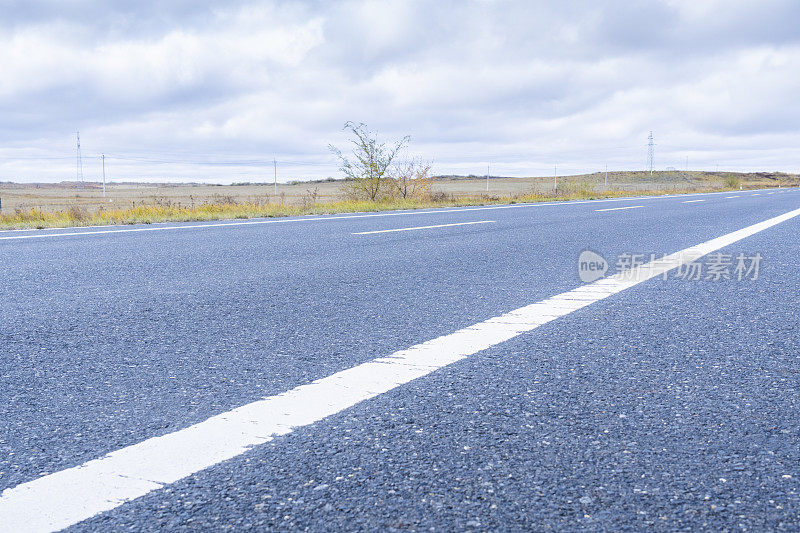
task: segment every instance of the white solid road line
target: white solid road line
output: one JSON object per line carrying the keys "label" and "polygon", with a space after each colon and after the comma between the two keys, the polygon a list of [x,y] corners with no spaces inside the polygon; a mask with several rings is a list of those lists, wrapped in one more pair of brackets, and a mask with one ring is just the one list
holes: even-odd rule
{"label": "white solid road line", "polygon": [[457,226],[491,223],[493,223],[497,221],[486,220],[482,221],[474,221],[468,222],[433,225],[413,227],[392,229],[368,231],[362,232],[354,232],[353,235],[363,235],[396,232],[419,230],[437,228]]}
{"label": "white solid road line", "polygon": [[[178,230],[205,228],[249,226],[254,225],[324,221],[382,217],[404,216],[430,214],[443,214],[456,212],[547,207],[630,201],[648,201],[673,198],[725,194],[724,193],[702,193],[667,195],[644,197],[615,198],[592,200],[584,200],[505,205],[455,208],[444,208],[381,213],[363,213],[347,215],[311,216],[300,218],[255,219],[237,222],[228,221],[197,224],[183,224],[176,226],[158,226],[127,228],[119,228],[113,225],[107,226],[87,226],[91,228],[117,228],[97,231],[69,231],[76,228],[58,228],[38,229],[4,230],[0,231],[0,235],[15,233],[14,235],[0,236],[0,240],[34,239],[107,234]],[[62,230],[58,233],[36,233],[17,235],[17,232],[55,231]]]}
{"label": "white solid road line", "polygon": [[244,453],[253,447],[306,426],[526,332],[715,251],[800,215],[800,208],[784,214],[685,249],[615,276],[605,278],[384,357],[378,358],[290,390],[217,415],[187,428],[126,447],[94,460],[4,490],[0,496],[0,532],[60,530]]}
{"label": "white solid road line", "polygon": [[689,200],[681,202],[683,203],[692,203],[699,202],[703,202],[706,200],[700,199],[696,200]]}
{"label": "white solid road line", "polygon": [[628,207],[609,208],[601,209],[597,209],[594,211],[600,212],[609,211],[622,210],[639,208],[643,208],[645,206],[626,206]]}

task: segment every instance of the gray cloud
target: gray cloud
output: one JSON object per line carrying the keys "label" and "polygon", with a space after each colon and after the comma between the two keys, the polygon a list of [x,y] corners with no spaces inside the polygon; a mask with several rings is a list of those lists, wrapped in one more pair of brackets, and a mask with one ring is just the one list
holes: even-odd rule
{"label": "gray cloud", "polygon": [[412,136],[412,150],[435,161],[440,172],[481,172],[488,160],[498,172],[525,175],[548,172],[556,162],[567,171],[591,171],[604,166],[641,169],[647,132],[654,129],[659,143],[657,161],[675,166],[688,154],[693,166],[797,170],[798,108],[794,102],[800,83],[800,34],[793,25],[800,17],[800,5],[793,1],[667,0],[591,2],[278,2],[3,2],[0,20],[0,179],[69,179],[75,129],[80,129],[87,154],[107,153],[176,163],[117,160],[118,177],[160,178],[257,179],[265,170],[256,166],[196,165],[191,162],[271,159],[273,154],[286,163],[284,177],[320,177],[336,171],[324,146],[344,139],[341,126],[345,120],[363,121],[389,137]]}

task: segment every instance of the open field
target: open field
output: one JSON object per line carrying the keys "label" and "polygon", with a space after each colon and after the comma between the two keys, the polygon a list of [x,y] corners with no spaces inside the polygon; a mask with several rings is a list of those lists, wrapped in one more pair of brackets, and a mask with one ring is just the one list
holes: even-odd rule
{"label": "open field", "polygon": [[799,175],[778,173],[670,172],[609,172],[607,187],[603,173],[558,177],[558,191],[554,190],[553,177],[510,178],[506,177],[490,177],[488,193],[485,178],[449,176],[436,178],[434,188],[434,198],[384,201],[379,203],[348,201],[342,194],[342,181],[297,182],[277,185],[277,191],[272,184],[245,184],[231,185],[114,183],[107,185],[107,197],[103,197],[101,184],[88,182],[80,190],[74,183],[44,184],[0,183],[0,229],[105,224],[117,224],[182,220],[203,220],[265,216],[284,216],[333,212],[345,212],[525,201],[541,201],[623,196],[637,194],[658,194],[680,192],[699,192],[742,188],[746,189],[800,185]]}

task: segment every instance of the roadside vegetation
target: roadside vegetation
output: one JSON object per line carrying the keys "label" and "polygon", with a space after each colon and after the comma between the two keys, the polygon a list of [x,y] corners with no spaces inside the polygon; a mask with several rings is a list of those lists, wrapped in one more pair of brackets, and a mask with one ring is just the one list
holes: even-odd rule
{"label": "roadside vegetation", "polygon": [[592,199],[694,192],[698,190],[641,191],[616,190],[599,193],[580,188],[565,187],[556,194],[527,194],[507,196],[475,195],[468,196],[434,192],[426,196],[394,197],[374,201],[351,199],[329,202],[308,202],[299,204],[243,202],[210,203],[193,207],[154,205],[145,205],[122,209],[101,209],[93,211],[78,207],[59,211],[46,211],[38,209],[19,210],[6,214],[0,214],[0,229],[48,228],[103,225],[142,224],[177,221],[205,221],[227,219],[243,219],[263,217],[278,217],[410,209],[506,204]]}

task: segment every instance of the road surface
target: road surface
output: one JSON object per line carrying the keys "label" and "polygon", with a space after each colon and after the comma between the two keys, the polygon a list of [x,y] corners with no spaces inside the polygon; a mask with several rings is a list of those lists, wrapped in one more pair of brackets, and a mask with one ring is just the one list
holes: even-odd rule
{"label": "road surface", "polygon": [[[800,190],[780,190],[245,221],[0,232],[0,530],[156,530],[166,528],[405,530],[747,529],[796,530],[800,527],[800,215]],[[715,251],[731,257],[730,279],[682,279],[686,264],[675,258],[664,275],[604,286],[601,296],[562,296],[590,294],[578,276],[578,255],[587,248],[607,259],[612,276],[617,258],[702,250],[705,267]],[[736,257],[761,258],[758,271],[736,278]]]}

